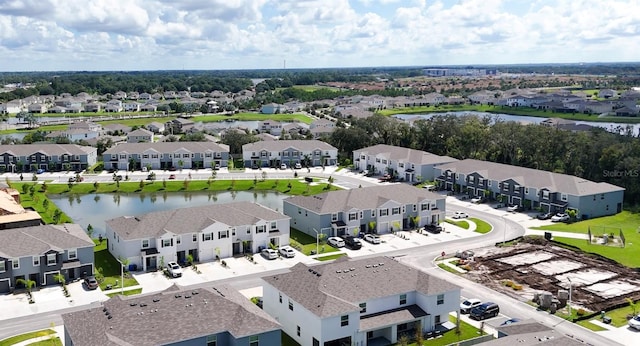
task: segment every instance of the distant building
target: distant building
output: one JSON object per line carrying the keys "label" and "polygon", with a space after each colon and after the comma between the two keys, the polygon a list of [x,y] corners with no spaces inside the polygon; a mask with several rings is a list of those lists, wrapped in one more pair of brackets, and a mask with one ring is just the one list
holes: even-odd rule
{"label": "distant building", "polygon": [[42,222],[41,217],[37,211],[24,209],[20,203],[20,193],[16,190],[3,183],[0,183],[0,232],[5,229],[17,228],[40,225]]}

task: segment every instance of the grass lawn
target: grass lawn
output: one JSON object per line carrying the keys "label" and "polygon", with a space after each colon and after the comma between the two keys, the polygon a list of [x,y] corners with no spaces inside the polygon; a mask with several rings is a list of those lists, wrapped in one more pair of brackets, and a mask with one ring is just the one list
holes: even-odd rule
{"label": "grass lawn", "polygon": [[[316,238],[296,229],[292,228],[290,230],[290,234],[291,246],[298,246],[302,249],[298,251],[300,251],[306,255],[310,255],[312,251],[316,252]],[[324,241],[320,241],[319,248],[320,254],[324,253],[328,253],[337,251],[338,250],[328,245]]]}
{"label": "grass lawn", "polygon": [[493,228],[490,224],[480,219],[476,218],[470,218],[470,220],[474,222],[476,224],[476,228],[475,232],[477,232],[483,234],[490,232]]}
{"label": "grass lawn", "polygon": [[575,246],[586,252],[595,253],[613,260],[629,267],[640,267],[640,259],[635,248],[640,245],[640,234],[637,229],[640,224],[640,214],[636,214],[626,211],[624,211],[615,215],[586,220],[569,224],[559,223],[547,226],[535,228],[537,229],[586,234],[590,226],[593,234],[601,236],[604,232],[603,226],[610,227],[606,229],[608,233],[613,232],[618,237],[618,229],[622,230],[627,244],[625,248],[595,244],[589,244],[586,240],[557,237],[553,236],[555,241],[565,244]]}
{"label": "grass lawn", "polygon": [[592,323],[587,320],[582,320],[575,323],[577,324],[592,331],[596,332],[603,331],[607,330],[607,329],[598,325]]}
{"label": "grass lawn", "polygon": [[438,266],[439,268],[451,273],[458,275],[462,274],[461,273],[443,263],[439,263]]}
{"label": "grass lawn", "polygon": [[[425,340],[423,345],[432,346],[448,345],[455,344],[461,341],[466,340],[472,339],[480,336],[479,329],[463,321],[460,321],[460,335],[456,335],[455,328],[443,334],[442,337],[430,340]],[[452,323],[456,324],[456,317],[449,315],[449,319]],[[416,342],[408,344],[411,346],[417,346]]]}
{"label": "grass lawn", "polygon": [[38,341],[33,343],[27,344],[30,346],[62,346],[62,343],[60,338],[59,337],[55,337],[55,338],[47,340]]}
{"label": "grass lawn", "polygon": [[10,346],[20,342],[39,337],[50,335],[56,333],[54,330],[50,329],[43,330],[17,335],[0,341],[0,346]]}
{"label": "grass lawn", "polygon": [[[96,244],[94,251],[95,260],[94,261],[96,270],[101,271],[104,278],[100,283],[100,288],[104,291],[107,285],[112,285],[113,289],[119,288],[122,283],[121,280],[121,268],[120,264],[107,249],[107,241],[103,241],[101,245],[97,240],[93,240]],[[138,283],[133,277],[127,277],[127,273],[125,271],[125,280],[124,278],[125,287],[138,285]],[[117,280],[118,285],[115,284]]]}
{"label": "grass lawn", "polygon": [[463,220],[458,220],[460,221],[445,219],[445,222],[455,225],[464,229],[468,229],[469,228],[469,224],[467,221]]}
{"label": "grass lawn", "polygon": [[316,260],[321,261],[328,261],[337,259],[347,255],[346,253],[339,253],[337,254],[329,255],[315,258]]}
{"label": "grass lawn", "polygon": [[[125,297],[126,296],[134,295],[142,293],[142,288],[138,288],[136,289],[126,290],[122,293]],[[113,297],[121,294],[120,290],[117,291],[117,292],[105,294],[109,297]]]}

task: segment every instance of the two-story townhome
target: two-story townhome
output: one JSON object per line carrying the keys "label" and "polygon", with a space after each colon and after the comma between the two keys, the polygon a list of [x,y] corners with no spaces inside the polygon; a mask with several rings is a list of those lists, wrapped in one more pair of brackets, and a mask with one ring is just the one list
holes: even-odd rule
{"label": "two-story townhome", "polygon": [[67,139],[71,142],[74,142],[82,140],[88,140],[97,138],[99,134],[98,132],[81,129],[67,129],[69,130],[57,131],[53,131],[45,136],[48,140],[53,141],[59,138],[63,138]]}
{"label": "two-story townhome", "polygon": [[283,210],[284,214],[291,217],[291,226],[316,238],[316,232],[320,232],[326,236],[354,235],[360,232],[377,233],[381,234],[438,223],[445,219],[445,197],[428,191],[405,184],[395,184],[391,185],[376,186],[328,192],[312,196],[294,196],[283,200]]}
{"label": "two-story townhome", "polygon": [[152,122],[148,124],[147,123],[146,128],[154,133],[161,133],[165,131],[165,125],[162,123],[156,122]]}
{"label": "two-story townhome", "polygon": [[137,102],[127,102],[123,103],[123,110],[126,112],[136,112],[140,111],[140,104]]}
{"label": "two-story townhome", "polygon": [[246,144],[242,146],[242,154],[245,167],[278,167],[282,164],[286,164],[290,167],[294,167],[295,163],[300,163],[304,166],[332,166],[337,164],[337,148],[336,148],[325,142],[317,140],[280,140],[276,141],[262,141]]}
{"label": "two-story townhome", "polygon": [[34,172],[40,169],[44,169],[48,171],[74,170],[83,170],[95,164],[97,159],[97,149],[93,147],[70,144],[22,144],[18,145],[0,145],[0,172]]}
{"label": "two-story townhome", "polygon": [[108,250],[117,258],[125,258],[143,270],[149,270],[161,267],[170,261],[185,263],[189,255],[196,261],[204,262],[235,255],[257,253],[271,244],[275,246],[288,245],[290,228],[289,217],[258,204],[247,202],[236,202],[224,204],[214,204],[198,207],[160,211],[132,217],[120,217],[106,221],[106,238],[108,242]]}
{"label": "two-story townhome", "polygon": [[260,113],[265,114],[281,114],[286,112],[286,106],[279,104],[274,103],[270,103],[262,106],[261,107]]}
{"label": "two-story townhome", "polygon": [[47,112],[47,108],[45,104],[41,103],[31,103],[27,108],[29,113],[45,113]]}
{"label": "two-story townhome", "polygon": [[447,156],[440,156],[426,152],[402,147],[380,144],[373,146],[354,150],[353,155],[354,166],[356,170],[367,170],[375,174],[389,174],[408,182],[423,181],[434,181],[433,169],[436,165],[453,162],[458,160]]}
{"label": "two-story townhome", "polygon": [[75,224],[62,224],[60,225],[44,225],[0,230],[0,293],[5,293],[15,289],[24,287],[23,280],[30,280],[35,282],[38,287],[57,283],[54,277],[58,274],[62,274],[67,281],[93,274],[94,254],[94,243],[81,227]]}
{"label": "two-story townhome", "polygon": [[139,129],[132,131],[127,134],[127,143],[132,143],[153,142],[154,135],[152,131],[143,128],[139,128]]}
{"label": "two-story townhome", "polygon": [[124,108],[123,109],[123,104],[121,100],[112,99],[107,102],[105,108],[104,107],[105,112],[122,112]]}
{"label": "two-story townhome", "polygon": [[281,327],[274,319],[229,285],[215,285],[211,287],[185,290],[175,285],[161,292],[127,297],[119,295],[108,300],[99,307],[62,314],[65,346],[124,345],[149,346],[154,345],[181,346],[191,345],[214,346],[240,346],[281,345]]}
{"label": "two-story townhome", "polygon": [[192,128],[193,128],[195,124],[192,120],[180,118],[179,118],[171,120],[165,123],[165,127],[167,131],[168,131],[172,134],[186,133],[187,132]]}
{"label": "two-story townhome", "polygon": [[467,159],[435,167],[436,181],[440,188],[453,191],[466,192],[471,196],[488,197],[507,204],[523,206],[525,209],[540,208],[545,211],[556,212],[563,212],[568,209],[576,210],[579,218],[590,218],[616,214],[622,211],[624,192],[624,188],[607,183],[590,181],[583,178],[557,173],[491,162]]}
{"label": "two-story townhome", "polygon": [[436,330],[437,326],[448,321],[449,313],[459,309],[461,287],[403,264],[389,257],[380,257],[352,260],[341,258],[332,263],[310,266],[300,263],[290,268],[290,272],[263,277],[263,310],[279,321],[284,331],[300,345],[330,346],[337,345],[394,345],[402,335],[414,336],[418,328],[422,334]]}
{"label": "two-story townhome", "polygon": [[268,119],[263,121],[259,124],[259,132],[262,133],[268,133],[276,136],[280,136],[282,133],[283,124],[281,122],[273,120]]}
{"label": "two-story townhome", "polygon": [[85,103],[84,110],[86,112],[93,112],[95,113],[100,112],[103,107],[104,107],[102,103],[98,102],[91,102],[86,104]]}
{"label": "two-story townhome", "polygon": [[227,167],[229,159],[229,148],[227,145],[210,142],[149,142],[145,143],[123,143],[109,149],[103,153],[104,168],[122,170],[147,168],[154,169],[187,168],[185,169],[198,168],[212,168],[218,165],[221,167]]}

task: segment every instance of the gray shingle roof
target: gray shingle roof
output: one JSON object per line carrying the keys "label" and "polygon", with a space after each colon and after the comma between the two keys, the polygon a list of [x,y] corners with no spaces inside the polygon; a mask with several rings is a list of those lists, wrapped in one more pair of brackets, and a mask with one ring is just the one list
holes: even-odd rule
{"label": "gray shingle roof", "polygon": [[582,178],[569,175],[504,164],[470,159],[466,159],[460,161],[441,165],[437,167],[443,172],[447,170],[467,175],[476,172],[481,175],[486,179],[498,181],[503,181],[509,179],[515,180],[519,185],[539,189],[546,188],[553,192],[561,192],[577,196],[588,195],[618,191],[623,191],[624,188],[604,182],[595,182]]}
{"label": "gray shingle roof", "polygon": [[417,164],[438,164],[458,161],[457,159],[446,156],[440,156],[428,152],[407,148],[382,144],[369,147],[356,150],[356,151],[365,155],[379,156],[383,156],[390,160],[396,161],[409,162]]}
{"label": "gray shingle roof", "polygon": [[183,148],[188,151],[195,152],[205,152],[209,151],[214,152],[228,152],[229,148],[228,145],[214,143],[212,142],[158,142],[154,143],[122,143],[105,151],[105,154],[136,153],[141,153],[149,149],[153,149],[161,153],[169,153],[174,152]]}
{"label": "gray shingle roof", "polygon": [[271,317],[229,286],[222,285],[211,288],[203,288],[191,290],[183,290],[172,287],[160,293],[130,297],[115,296],[103,304],[112,318],[110,320],[101,307],[63,314],[65,328],[76,346],[129,345],[144,346],[169,344],[228,331],[235,339],[280,329],[279,324]]}
{"label": "gray shingle roof", "polygon": [[127,134],[127,136],[153,136],[153,132],[143,128],[139,128],[139,129],[132,131]]}
{"label": "gray shingle roof", "polygon": [[17,258],[36,255],[43,254],[51,250],[60,251],[68,249],[87,247],[93,247],[94,243],[81,227],[76,224],[64,224],[60,225],[45,225],[19,228],[0,230],[0,257],[7,258]]}
{"label": "gray shingle roof", "polygon": [[120,237],[126,240],[140,239],[159,236],[167,232],[171,232],[175,234],[186,234],[195,233],[214,223],[219,222],[232,226],[252,225],[260,220],[273,221],[285,219],[289,217],[258,204],[249,202],[236,202],[224,204],[215,204],[197,207],[168,210],[149,213],[133,217],[129,216],[115,218],[105,221],[107,225],[113,229]]}
{"label": "gray shingle roof", "polygon": [[44,153],[50,156],[67,154],[70,155],[84,155],[91,152],[96,152],[95,148],[86,146],[82,146],[74,144],[52,144],[38,143],[37,145],[33,144],[2,145],[0,145],[0,153],[6,152],[11,153],[15,156],[28,156],[38,152]]}
{"label": "gray shingle roof", "polygon": [[404,204],[418,204],[418,202],[425,200],[435,200],[444,199],[444,197],[429,191],[405,184],[389,184],[391,185],[376,186],[345,190],[333,191],[311,196],[295,196],[285,199],[285,201],[292,204],[320,214],[324,214],[349,210],[353,208],[364,210],[376,208],[385,202],[391,200]]}
{"label": "gray shingle roof", "polygon": [[427,295],[435,295],[460,289],[460,287],[451,283],[400,263],[388,257],[381,256],[372,258],[352,260],[341,259],[334,262],[310,267],[301,262],[290,268],[290,272],[282,274],[263,277],[265,281],[319,317],[329,317],[360,310],[359,304],[369,300],[417,291]]}
{"label": "gray shingle roof", "polygon": [[243,152],[247,151],[254,152],[263,150],[270,151],[278,151],[290,148],[294,148],[300,151],[327,150],[337,150],[336,148],[325,142],[317,140],[280,140],[276,141],[262,141],[246,144],[242,148]]}

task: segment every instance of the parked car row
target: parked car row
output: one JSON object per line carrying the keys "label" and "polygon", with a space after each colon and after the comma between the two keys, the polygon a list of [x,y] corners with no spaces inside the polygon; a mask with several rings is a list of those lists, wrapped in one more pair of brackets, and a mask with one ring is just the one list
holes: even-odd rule
{"label": "parked car row", "polygon": [[[469,314],[471,318],[478,320],[482,320],[498,316],[500,309],[497,303],[489,302],[483,302],[479,299],[475,298],[471,298],[463,301],[460,305],[460,314]],[[512,319],[511,322],[512,323],[520,321],[516,319]]]}

